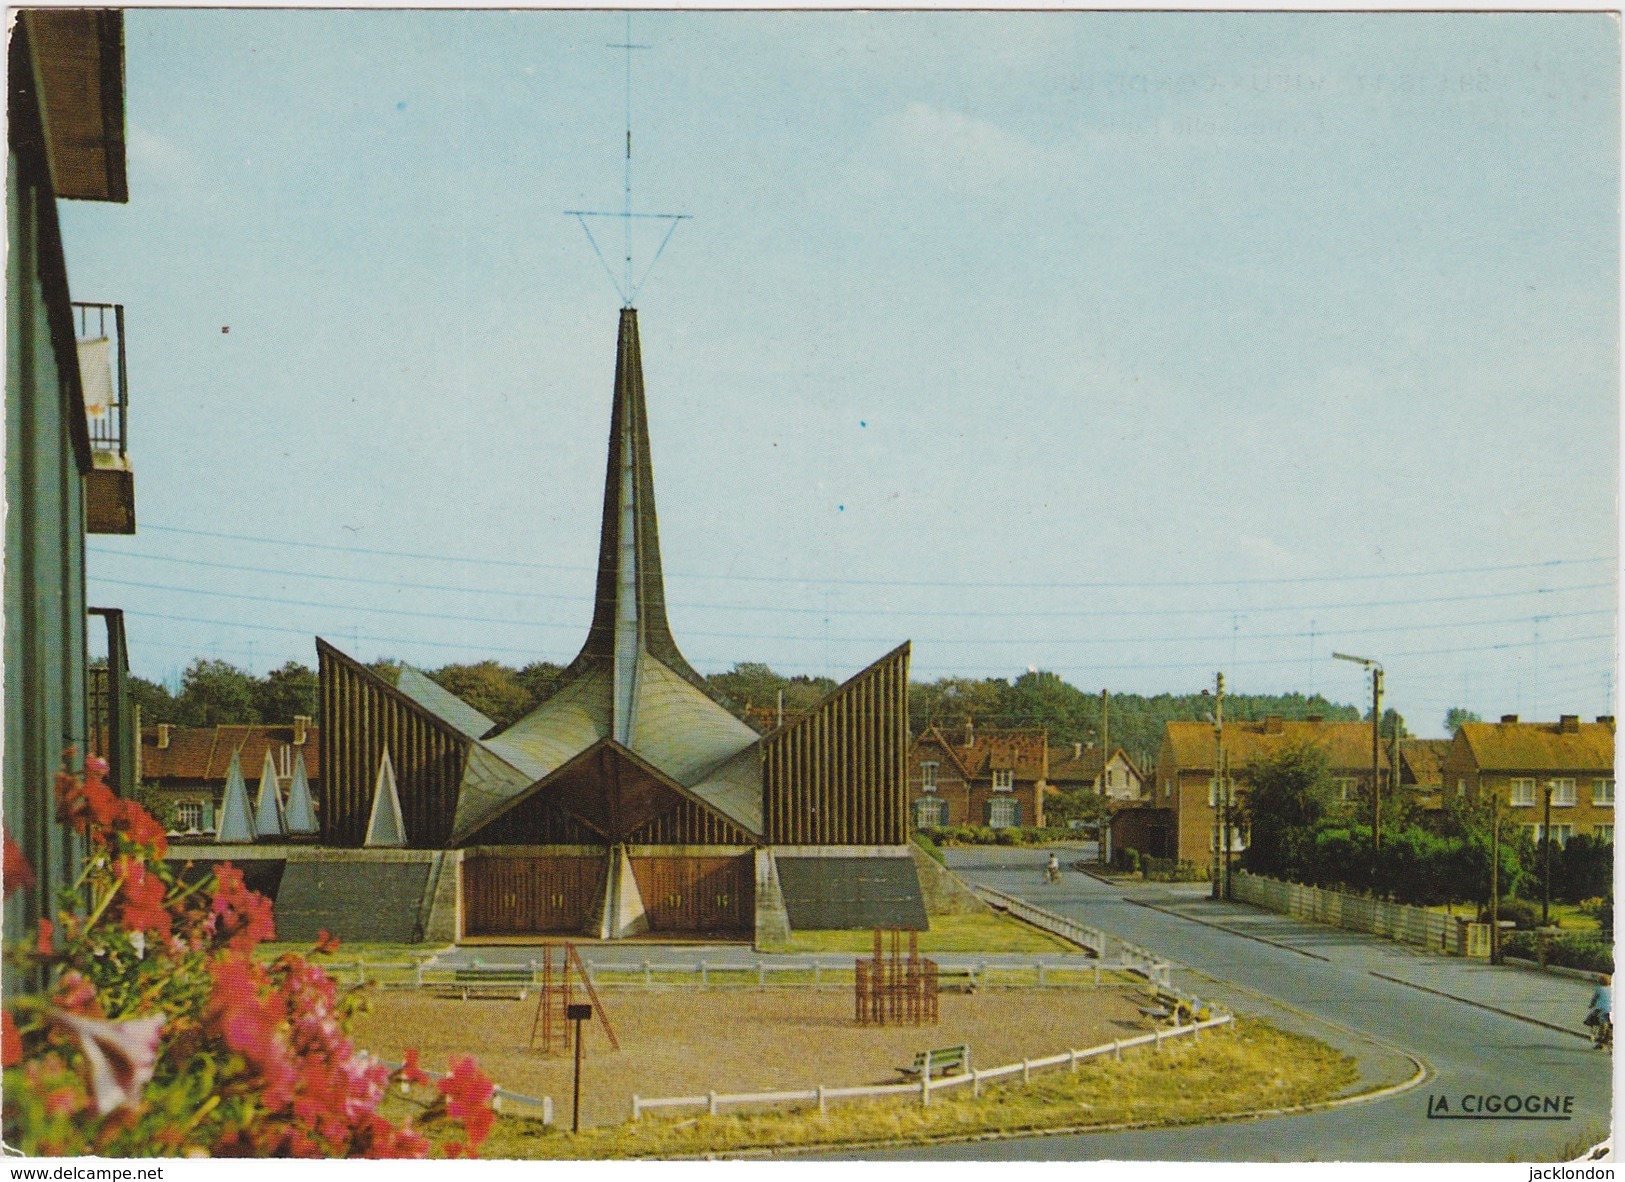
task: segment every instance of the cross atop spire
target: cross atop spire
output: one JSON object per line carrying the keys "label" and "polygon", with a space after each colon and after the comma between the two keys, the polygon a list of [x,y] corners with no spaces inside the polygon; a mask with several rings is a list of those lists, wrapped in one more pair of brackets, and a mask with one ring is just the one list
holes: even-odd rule
{"label": "cross atop spire", "polygon": [[[624,308],[631,308],[639,291],[674,233],[678,222],[689,219],[690,215],[634,212],[632,196],[633,141],[632,136],[632,50],[653,48],[632,42],[632,15],[629,10],[626,14],[626,35],[623,43],[612,43],[607,47],[625,50],[625,155],[622,211],[617,212],[574,210],[565,211],[567,215],[576,217],[621,299]],[[632,235],[633,222],[637,219],[649,219],[668,222],[665,234],[641,277],[635,278]],[[587,219],[620,219],[623,227],[623,273],[618,276],[605,257]]]}

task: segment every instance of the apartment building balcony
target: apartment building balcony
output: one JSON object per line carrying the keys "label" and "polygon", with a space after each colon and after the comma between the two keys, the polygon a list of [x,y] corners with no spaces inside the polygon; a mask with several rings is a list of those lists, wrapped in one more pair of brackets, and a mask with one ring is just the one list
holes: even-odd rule
{"label": "apartment building balcony", "polygon": [[128,391],[124,305],[75,302],[73,308],[80,371],[93,467],[85,479],[87,532],[95,534],[133,534],[135,530],[134,472],[128,456]]}

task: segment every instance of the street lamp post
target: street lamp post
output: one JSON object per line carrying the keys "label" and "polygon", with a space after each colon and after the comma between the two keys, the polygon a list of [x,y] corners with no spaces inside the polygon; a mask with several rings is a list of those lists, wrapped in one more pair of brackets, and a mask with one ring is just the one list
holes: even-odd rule
{"label": "street lamp post", "polygon": [[1222,797],[1224,790],[1224,756],[1223,721],[1224,675],[1217,672],[1214,720],[1215,754],[1211,797],[1214,809],[1214,852],[1212,898],[1218,901],[1227,894],[1225,881],[1228,876],[1228,851],[1224,848],[1227,842],[1228,810]]}
{"label": "street lamp post", "polygon": [[1375,854],[1380,848],[1380,706],[1384,671],[1381,663],[1373,659],[1334,652],[1333,658],[1361,664],[1372,673],[1373,702],[1372,709],[1372,781],[1371,786],[1373,842],[1373,891],[1376,886],[1376,871]]}

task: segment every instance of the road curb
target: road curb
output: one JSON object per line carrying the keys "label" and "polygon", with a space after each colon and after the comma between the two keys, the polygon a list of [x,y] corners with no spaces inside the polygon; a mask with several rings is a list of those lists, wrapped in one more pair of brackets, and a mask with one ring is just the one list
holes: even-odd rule
{"label": "road curb", "polygon": [[1579,1031],[1525,1015],[1513,1011],[1417,983],[1413,981],[1368,969],[1369,976],[1395,983],[1523,1022],[1590,1041],[1591,1033]]}

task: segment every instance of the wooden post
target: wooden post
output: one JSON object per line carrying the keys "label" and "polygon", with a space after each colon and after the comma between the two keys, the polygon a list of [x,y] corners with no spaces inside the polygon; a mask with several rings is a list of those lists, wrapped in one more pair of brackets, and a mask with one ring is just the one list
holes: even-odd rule
{"label": "wooden post", "polygon": [[718,1114],[718,1094],[714,1091],[708,1092],[708,1111],[710,1115],[714,1116]]}
{"label": "wooden post", "polygon": [[823,1115],[827,1113],[827,1100],[824,1085],[818,1085],[816,1090],[817,1095],[819,1114]]}
{"label": "wooden post", "polygon": [[634,1093],[631,1099],[632,1109],[631,1116],[631,1120],[635,1122],[639,1121],[641,1117],[641,1105],[639,1095]]}

